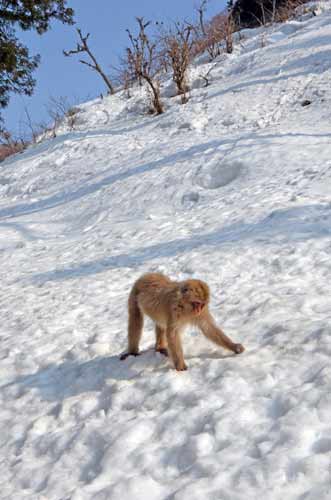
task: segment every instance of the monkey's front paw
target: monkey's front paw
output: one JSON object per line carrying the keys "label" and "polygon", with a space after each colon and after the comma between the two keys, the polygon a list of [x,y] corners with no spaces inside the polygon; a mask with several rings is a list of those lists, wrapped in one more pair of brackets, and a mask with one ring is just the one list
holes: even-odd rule
{"label": "monkey's front paw", "polygon": [[124,353],[120,356],[120,360],[122,361],[125,360],[130,356],[137,356],[140,354],[138,353],[134,353],[126,352],[128,353]]}
{"label": "monkey's front paw", "polygon": [[184,363],[178,363],[177,365],[176,363],[175,369],[178,371],[186,371],[187,369],[187,365]]}
{"label": "monkey's front paw", "polygon": [[245,349],[243,345],[238,343],[236,344],[234,344],[234,346],[233,350],[236,354],[240,354],[240,353],[244,352]]}
{"label": "monkey's front paw", "polygon": [[168,355],[168,349],[166,348],[160,348],[156,349],[156,351],[157,352],[167,357],[168,357],[169,353]]}

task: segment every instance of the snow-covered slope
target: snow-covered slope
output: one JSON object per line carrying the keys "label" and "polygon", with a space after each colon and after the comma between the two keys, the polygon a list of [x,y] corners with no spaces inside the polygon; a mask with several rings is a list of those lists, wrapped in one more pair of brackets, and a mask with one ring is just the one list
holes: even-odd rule
{"label": "snow-covered slope", "polygon": [[[0,498],[44,500],[201,500],[277,499],[323,500],[331,496],[331,258],[331,11],[325,10],[282,25],[245,32],[232,57],[222,55],[211,73],[211,85],[205,88],[202,77],[211,66],[201,60],[191,71],[192,90],[188,104],[179,106],[169,81],[164,86],[166,112],[158,118],[144,115],[145,93],[136,91],[129,101],[120,94],[82,106],[76,131],[63,130],[56,139],[38,145],[0,164],[1,329]],[[212,291],[211,310],[228,335],[246,346],[245,354],[234,357],[211,344],[197,332],[187,332],[183,341],[189,371],[178,374],[166,359],[153,352],[153,327],[146,323],[141,356],[121,363],[117,357],[126,348],[127,296],[133,281],[145,271],[161,271],[177,279],[196,277],[209,281]]]}

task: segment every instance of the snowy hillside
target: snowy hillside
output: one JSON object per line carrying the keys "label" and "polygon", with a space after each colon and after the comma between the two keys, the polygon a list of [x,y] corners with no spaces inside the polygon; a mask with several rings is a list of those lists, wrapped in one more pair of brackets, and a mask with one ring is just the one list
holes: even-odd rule
{"label": "snowy hillside", "polygon": [[[211,66],[202,60],[191,70],[192,91],[187,105],[179,105],[169,80],[162,89],[166,112],[157,118],[146,115],[146,94],[137,90],[129,101],[122,94],[85,104],[78,115],[79,123],[74,132],[63,129],[56,139],[44,142],[0,164],[0,195],[1,321],[0,498],[14,500],[242,500],[259,498],[269,500],[325,500],[331,496],[331,11],[326,8],[286,24],[244,32],[232,56],[221,56],[211,72],[211,84],[205,88],[202,77]],[[211,311],[229,336],[247,347],[243,354],[235,357],[211,344],[197,332],[187,331],[183,340],[188,372],[177,373],[166,358],[153,352],[153,324],[146,323],[141,356],[121,362],[118,355],[126,349],[127,295],[134,280],[146,271],[161,271],[175,279],[195,277],[208,281],[212,291]]]}

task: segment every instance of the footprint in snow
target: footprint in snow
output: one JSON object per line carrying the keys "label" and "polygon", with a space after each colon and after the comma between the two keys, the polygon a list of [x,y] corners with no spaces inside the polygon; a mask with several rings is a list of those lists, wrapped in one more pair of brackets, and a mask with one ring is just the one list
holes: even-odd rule
{"label": "footprint in snow", "polygon": [[191,208],[196,205],[199,201],[200,196],[199,195],[197,192],[188,192],[183,195],[181,201],[183,207],[187,209]]}
{"label": "footprint in snow", "polygon": [[244,167],[242,163],[238,162],[234,162],[228,163],[223,162],[219,163],[212,163],[202,167],[198,170],[196,178],[197,184],[206,189],[217,189],[225,186],[229,184],[235,180],[242,175],[244,171]]}

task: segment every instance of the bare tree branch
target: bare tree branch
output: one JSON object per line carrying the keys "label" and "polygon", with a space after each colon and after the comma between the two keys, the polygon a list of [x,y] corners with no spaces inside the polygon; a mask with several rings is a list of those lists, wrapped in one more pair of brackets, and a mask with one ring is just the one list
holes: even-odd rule
{"label": "bare tree branch", "polygon": [[76,48],[68,51],[63,50],[63,54],[68,57],[77,54],[85,52],[91,58],[93,65],[87,61],[80,59],[79,62],[86,65],[95,71],[100,74],[106,85],[109,90],[110,95],[115,93],[114,87],[108,76],[104,72],[95,57],[88,45],[87,41],[90,35],[90,33],[83,37],[81,30],[78,28],[76,29],[80,39],[80,44],[78,41]]}

